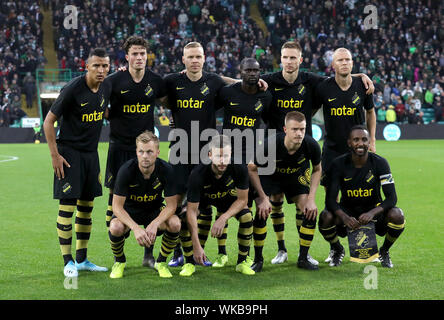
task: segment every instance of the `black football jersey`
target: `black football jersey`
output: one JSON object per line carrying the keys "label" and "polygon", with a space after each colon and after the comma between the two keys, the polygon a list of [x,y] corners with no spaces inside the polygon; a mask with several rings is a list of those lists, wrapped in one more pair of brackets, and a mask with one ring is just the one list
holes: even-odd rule
{"label": "black football jersey", "polygon": [[[189,142],[191,142],[191,121],[197,121],[199,125],[199,136],[202,131],[209,128],[216,129],[216,106],[215,101],[219,91],[225,84],[221,77],[215,74],[203,72],[202,78],[194,82],[189,79],[186,74],[175,73],[165,77],[169,107],[171,109],[174,122],[176,128],[185,130],[188,135]],[[206,142],[202,142],[199,146],[199,152],[201,148]]]}
{"label": "black football jersey", "polygon": [[272,94],[273,98],[271,103],[268,121],[268,128],[283,132],[283,127],[285,123],[285,117],[288,112],[293,111],[297,111],[301,112],[305,115],[307,124],[306,133],[311,136],[312,134],[312,114],[319,109],[320,106],[316,104],[316,100],[314,97],[316,85],[326,78],[313,73],[300,71],[294,83],[290,83],[285,80],[281,71],[264,75],[261,78],[268,83],[268,91]]}
{"label": "black football jersey", "polygon": [[[356,217],[379,205],[385,209],[389,209],[395,206],[397,200],[393,177],[388,162],[382,157],[373,153],[368,153],[368,159],[365,165],[361,168],[356,168],[353,163],[351,153],[348,153],[335,159],[332,164],[331,171],[331,178],[327,187],[326,204],[330,210],[335,211],[341,208],[347,213]],[[335,201],[339,191],[341,192],[340,204]],[[385,197],[384,201],[381,196],[381,186]]]}
{"label": "black football jersey", "polygon": [[[292,154],[289,154],[288,150],[285,146],[284,141],[285,137],[285,133],[279,132],[274,136],[270,136],[264,143],[264,154],[269,156],[268,145],[269,145],[268,140],[272,140],[276,146],[276,156],[274,160],[276,165],[276,169],[272,176],[272,178],[280,179],[284,181],[291,177],[303,175],[305,173],[301,171],[310,168],[310,161],[313,166],[319,165],[321,158],[321,150],[319,145],[310,135],[305,135],[301,145],[297,151]],[[255,161],[258,166],[262,166],[263,165]]]}
{"label": "black football jersey", "polygon": [[326,146],[342,154],[348,152],[347,139],[351,128],[355,125],[360,125],[365,124],[365,110],[370,110],[374,108],[373,95],[367,95],[365,87],[360,78],[356,77],[352,77],[352,83],[349,89],[344,92],[337,84],[333,76],[321,82],[316,89],[316,98],[323,107],[323,111],[325,127],[325,142]]}
{"label": "black football jersey", "polygon": [[222,176],[218,179],[215,178],[214,173],[211,168],[212,164],[205,165],[201,164],[194,168],[190,176],[187,197],[188,202],[199,202],[201,207],[207,207],[209,204],[215,206],[219,212],[224,212],[229,209],[233,202],[237,200],[237,189],[245,190],[249,188],[249,179],[247,166],[242,164],[232,164],[228,165],[226,170]]}
{"label": "black football jersey", "polygon": [[145,179],[139,168],[137,158],[128,161],[119,169],[114,188],[114,194],[126,197],[124,209],[132,214],[137,214],[150,213],[161,208],[163,204],[164,197],[168,197],[176,195],[175,183],[172,166],[160,158],[156,159],[155,168],[149,179]]}
{"label": "black football jersey", "polygon": [[[267,91],[258,91],[254,94],[248,94],[241,89],[242,84],[239,82],[234,84],[226,86],[221,89],[219,97],[218,104],[223,107],[224,118],[223,121],[223,133],[232,137],[232,150],[237,162],[248,163],[249,159],[244,158],[248,155],[250,159],[254,153],[254,147],[258,146],[257,135],[257,130],[261,127],[262,121],[266,121],[271,101],[271,94]],[[229,130],[239,129],[243,133],[248,134],[247,130],[251,129],[251,139],[243,138],[239,145],[236,146],[235,139],[242,136],[230,132]]]}
{"label": "black football jersey", "polygon": [[96,151],[100,137],[101,129],[103,125],[104,114],[109,102],[110,88],[105,82],[100,85],[96,93],[92,92],[86,83],[85,75],[73,79],[62,88],[60,94],[51,107],[50,111],[56,115],[60,123],[60,130],[57,137],[57,142],[63,144],[67,145],[75,149],[83,151]]}
{"label": "black football jersey", "polygon": [[131,149],[132,150],[136,148],[135,144],[135,140],[138,135],[146,130],[154,132],[154,109],[156,99],[160,98],[166,95],[166,89],[164,81],[161,76],[154,73],[146,68],[144,76],[139,83],[135,82],[128,70],[123,72],[119,71],[107,77],[105,81],[109,83],[112,89],[111,93],[109,118],[110,124],[110,141]]}

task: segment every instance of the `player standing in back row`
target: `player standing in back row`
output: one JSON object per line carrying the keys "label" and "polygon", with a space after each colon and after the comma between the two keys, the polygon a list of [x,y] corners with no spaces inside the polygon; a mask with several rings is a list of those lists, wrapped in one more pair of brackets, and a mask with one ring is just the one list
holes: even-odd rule
{"label": "player standing in back row", "polygon": [[[201,44],[197,42],[191,42],[184,46],[182,61],[186,68],[185,72],[171,74],[165,77],[167,92],[167,107],[171,109],[175,127],[169,134],[185,133],[187,137],[178,137],[171,142],[169,160],[172,164],[178,187],[178,214],[186,207],[182,207],[186,195],[188,178],[195,165],[199,163],[200,150],[207,143],[198,141],[202,131],[206,129],[216,129],[216,107],[215,102],[219,91],[225,84],[221,77],[213,73],[208,73],[203,71],[205,59],[204,50]],[[182,220],[181,241],[184,252],[186,263],[194,264],[191,239],[185,220]],[[169,266],[177,266],[183,264],[180,247],[176,249]],[[197,135],[197,141],[191,138],[192,125]],[[203,209],[207,212],[211,212],[211,207]],[[185,161],[177,163],[178,158],[182,158]],[[185,219],[183,211],[181,217]],[[178,151],[178,146],[182,146]]]}
{"label": "player standing in back row", "polygon": [[[374,108],[373,95],[367,95],[364,86],[359,78],[353,77],[351,73],[353,66],[352,56],[350,51],[345,48],[340,48],[334,51],[332,65],[335,71],[335,77],[326,79],[316,87],[316,93],[319,104],[323,106],[323,112],[326,132],[322,151],[322,175],[321,184],[326,187],[329,185],[329,169],[334,159],[343,154],[348,152],[348,148],[347,141],[350,130],[354,125],[361,125],[366,123],[370,136],[369,147],[369,151],[376,152],[375,143],[376,119]],[[325,262],[330,262],[333,251],[332,247],[329,256]]]}
{"label": "player standing in back row", "polygon": [[[165,96],[166,92],[165,84],[161,76],[154,73],[146,67],[148,42],[139,36],[130,36],[123,45],[128,63],[128,70],[116,72],[105,80],[112,88],[110,100],[111,107],[109,111],[110,131],[110,138],[105,179],[105,186],[109,188],[109,195],[106,222],[108,229],[113,212],[112,206],[114,185],[118,170],[127,161],[136,157],[136,147],[135,142],[138,135],[146,130],[154,133],[154,108],[156,104],[156,100]],[[154,258],[152,254],[152,247],[145,247],[143,266],[154,267]]]}

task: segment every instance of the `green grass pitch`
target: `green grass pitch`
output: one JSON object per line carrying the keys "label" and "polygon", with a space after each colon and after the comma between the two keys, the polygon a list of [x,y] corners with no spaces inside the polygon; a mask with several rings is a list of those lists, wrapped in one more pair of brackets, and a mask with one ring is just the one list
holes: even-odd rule
{"label": "green grass pitch", "polygon": [[[444,140],[424,140],[410,141],[405,140],[396,142],[377,141],[377,152],[388,159],[395,179],[398,197],[398,206],[402,208],[406,216],[406,230],[390,252],[395,267],[389,271],[376,264],[376,289],[366,289],[364,285],[368,274],[364,273],[365,265],[349,262],[348,246],[345,238],[341,240],[347,253],[342,266],[333,269],[323,262],[330,249],[317,229],[310,251],[311,255],[320,262],[320,270],[316,272],[297,269],[298,237],[295,224],[295,206],[285,205],[286,225],[286,243],[289,254],[289,261],[282,265],[271,265],[270,261],[275,255],[277,247],[270,219],[268,225],[268,234],[264,250],[265,263],[263,272],[250,277],[237,274],[234,269],[237,252],[236,235],[238,224],[235,219],[230,220],[227,247],[230,265],[222,269],[197,267],[195,275],[189,278],[179,277],[179,268],[171,268],[174,277],[170,279],[160,279],[155,271],[141,266],[143,250],[132,236],[126,242],[127,267],[123,279],[111,280],[108,273],[80,273],[75,291],[64,288],[63,264],[57,239],[56,226],[58,202],[52,199],[52,168],[47,144],[0,144],[0,218],[1,222],[0,277],[0,299],[174,299],[235,300],[350,299],[443,299],[444,274],[442,268],[444,257],[444,204],[443,199],[444,171]],[[108,189],[103,188],[104,196],[96,198],[93,214],[93,228],[87,256],[95,263],[111,268],[113,261],[105,225],[105,215]],[[216,239],[208,238],[206,252],[210,259],[216,258]],[[101,143],[99,149],[103,177],[106,158],[107,144]],[[317,202],[319,210],[323,209],[324,190],[319,188]],[[165,159],[168,150],[166,143],[161,143],[161,156]],[[157,256],[159,238],[154,249]],[[379,245],[383,239],[378,238]]]}

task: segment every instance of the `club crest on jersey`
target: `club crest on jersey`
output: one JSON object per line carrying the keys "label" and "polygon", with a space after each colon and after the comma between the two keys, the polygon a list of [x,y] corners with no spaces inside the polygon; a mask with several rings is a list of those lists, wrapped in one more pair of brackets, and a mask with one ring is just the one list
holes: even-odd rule
{"label": "club crest on jersey", "polygon": [[157,189],[161,184],[161,183],[157,177],[156,179],[153,183],[153,189]]}
{"label": "club crest on jersey", "polygon": [[301,94],[301,96],[305,94],[306,90],[304,85],[302,84],[300,84],[298,88],[298,92],[300,96]]}
{"label": "club crest on jersey", "polygon": [[254,106],[254,107],[256,111],[260,111],[262,109],[263,105],[260,99],[259,99]]}
{"label": "club crest on jersey", "polygon": [[304,173],[304,175],[299,176],[298,181],[303,185],[307,187],[310,187],[310,179],[311,181],[310,169],[306,169]]}
{"label": "club crest on jersey", "polygon": [[210,93],[210,89],[209,88],[206,84],[205,82],[202,87],[201,86],[200,90],[202,94],[202,95],[206,96]]}
{"label": "club crest on jersey", "polygon": [[365,179],[367,183],[370,183],[374,178],[374,176],[371,170],[370,169],[365,178]]}
{"label": "club crest on jersey", "polygon": [[62,191],[64,194],[68,194],[72,191],[72,187],[69,183],[65,183],[62,187]]}
{"label": "club crest on jersey", "polygon": [[154,92],[151,86],[148,84],[144,91],[146,96],[149,97],[151,97],[154,93]]}
{"label": "club crest on jersey", "polygon": [[360,102],[360,98],[356,92],[355,92],[354,96],[352,98],[352,102],[354,105],[358,105]]}

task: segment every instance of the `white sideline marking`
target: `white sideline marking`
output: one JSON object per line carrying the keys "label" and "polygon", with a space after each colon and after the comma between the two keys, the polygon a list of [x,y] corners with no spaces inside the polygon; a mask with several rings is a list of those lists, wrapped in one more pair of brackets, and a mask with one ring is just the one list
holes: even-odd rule
{"label": "white sideline marking", "polygon": [[0,157],[5,157],[9,158],[7,159],[0,160],[0,164],[2,162],[14,161],[19,159],[18,157],[14,156],[0,155]]}

